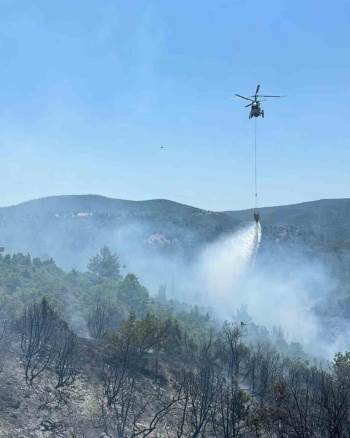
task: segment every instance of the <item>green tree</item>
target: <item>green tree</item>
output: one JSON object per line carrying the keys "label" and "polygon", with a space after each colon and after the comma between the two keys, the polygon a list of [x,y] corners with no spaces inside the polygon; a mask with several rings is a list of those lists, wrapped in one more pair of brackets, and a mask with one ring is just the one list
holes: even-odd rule
{"label": "green tree", "polygon": [[88,270],[95,275],[100,279],[121,279],[119,258],[116,254],[111,252],[107,246],[104,246],[100,251],[100,253],[90,259],[88,266]]}
{"label": "green tree", "polygon": [[118,294],[118,298],[120,302],[126,305],[129,311],[134,311],[137,317],[143,317],[147,312],[147,306],[149,302],[149,295],[147,289],[140,284],[137,278],[134,274],[127,274],[119,286]]}

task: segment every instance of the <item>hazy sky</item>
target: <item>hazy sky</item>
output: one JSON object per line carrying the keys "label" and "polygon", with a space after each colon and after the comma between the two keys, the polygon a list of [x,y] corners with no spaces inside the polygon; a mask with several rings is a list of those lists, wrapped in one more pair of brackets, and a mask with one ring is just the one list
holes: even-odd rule
{"label": "hazy sky", "polygon": [[55,194],[96,193],[119,198],[135,199],[166,198],[210,209],[235,209],[251,207],[253,202],[253,122],[239,99],[233,99],[234,93],[252,94],[258,81],[266,94],[284,94],[286,98],[265,103],[266,118],[258,120],[259,173],[260,203],[264,205],[284,204],[323,198],[350,197],[350,2],[318,0],[299,1],[189,0],[82,0],[38,1],[0,0],[0,101],[1,205],[7,205],[34,198]]}

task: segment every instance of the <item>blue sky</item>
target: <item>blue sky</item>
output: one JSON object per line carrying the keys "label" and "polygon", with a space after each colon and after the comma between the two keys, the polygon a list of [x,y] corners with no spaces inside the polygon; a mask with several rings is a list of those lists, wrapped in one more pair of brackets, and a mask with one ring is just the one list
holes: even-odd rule
{"label": "blue sky", "polygon": [[266,0],[262,1],[228,0],[223,1],[117,0],[32,1],[0,0],[0,153],[2,164],[1,205],[8,205],[34,198],[57,194],[96,193],[118,198],[133,199],[167,198],[205,208],[218,210],[248,208],[253,205],[253,124],[242,101],[233,98],[234,93],[252,94],[258,81],[266,94],[284,94],[286,98],[265,103],[266,118],[258,121],[258,153],[260,205],[279,205],[317,199],[350,196],[350,2]]}

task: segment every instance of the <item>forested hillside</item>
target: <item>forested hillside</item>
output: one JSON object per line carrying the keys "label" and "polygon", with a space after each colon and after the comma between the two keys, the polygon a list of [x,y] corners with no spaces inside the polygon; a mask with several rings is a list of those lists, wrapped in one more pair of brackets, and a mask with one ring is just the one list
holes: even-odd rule
{"label": "forested hillside", "polygon": [[1,314],[0,437],[103,437],[120,438],[143,437],[301,437],[350,437],[350,356],[347,352],[338,353],[330,365],[316,366],[298,344],[286,342],[280,330],[269,331],[250,320],[244,307],[229,321],[220,324],[207,309],[192,307],[167,299],[166,286],[161,286],[157,296],[152,298],[133,273],[122,274],[118,257],[106,247],[90,259],[87,272],[72,271],[66,272],[57,267],[53,260],[44,261],[21,254],[0,256]]}

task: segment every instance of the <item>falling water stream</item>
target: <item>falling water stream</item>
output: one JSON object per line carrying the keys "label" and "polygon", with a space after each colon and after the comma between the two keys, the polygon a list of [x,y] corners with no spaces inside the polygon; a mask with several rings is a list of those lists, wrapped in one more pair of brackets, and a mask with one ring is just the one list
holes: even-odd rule
{"label": "falling water stream", "polygon": [[200,262],[202,269],[202,274],[209,288],[216,290],[218,294],[222,296],[228,293],[244,274],[254,261],[256,255],[261,241],[261,228],[260,224],[255,222],[228,236],[212,244],[203,251]]}

